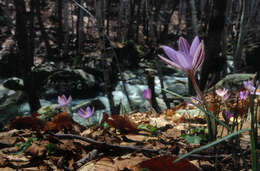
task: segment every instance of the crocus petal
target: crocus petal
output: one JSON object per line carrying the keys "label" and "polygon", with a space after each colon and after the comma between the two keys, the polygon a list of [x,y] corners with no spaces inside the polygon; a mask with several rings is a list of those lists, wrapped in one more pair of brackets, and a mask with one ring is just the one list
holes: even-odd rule
{"label": "crocus petal", "polygon": [[162,46],[162,48],[167,56],[175,63],[178,65],[180,65],[180,63],[178,59],[177,54],[178,52],[171,48],[167,46]]}
{"label": "crocus petal", "polygon": [[194,56],[195,53],[198,48],[198,47],[200,43],[200,41],[198,36],[197,36],[193,39],[190,49],[190,53],[188,53],[192,56]]}
{"label": "crocus petal", "polygon": [[151,90],[149,87],[147,90],[146,88],[143,92],[143,96],[146,98],[144,99],[150,100],[151,98]]}
{"label": "crocus petal", "polygon": [[85,114],[80,114],[80,118],[81,117],[85,119],[89,118],[89,116]]}
{"label": "crocus petal", "polygon": [[86,112],[87,110],[87,114],[91,114],[92,112],[91,108],[89,107],[87,107]]}
{"label": "crocus petal", "polygon": [[193,71],[194,69],[194,74],[196,73],[203,63],[205,58],[204,48],[204,44],[205,43],[201,42],[196,51],[193,57],[192,65]]}
{"label": "crocus petal", "polygon": [[227,97],[223,97],[227,94],[228,91],[229,90],[224,88],[223,90],[221,89],[219,89],[215,90],[216,94],[222,97],[222,98],[226,98],[226,100],[229,96],[228,94]]}
{"label": "crocus petal", "polygon": [[66,104],[66,99],[65,95],[60,96],[62,97],[58,96],[58,102],[60,106],[65,106]]}
{"label": "crocus petal", "polygon": [[78,114],[82,117],[84,118],[85,116],[85,111],[84,110],[80,108],[78,111]]}
{"label": "crocus petal", "polygon": [[81,108],[80,107],[79,111],[81,114],[85,114],[85,111]]}
{"label": "crocus petal", "polygon": [[242,100],[246,100],[246,99],[248,95],[248,91],[240,91],[240,99]]}
{"label": "crocus petal", "polygon": [[178,52],[177,55],[177,57],[179,61],[180,66],[185,70],[187,71],[188,70],[192,70],[192,59],[187,56],[186,56],[182,53]]}
{"label": "crocus petal", "polygon": [[72,97],[70,95],[66,103],[68,104],[72,101]]}
{"label": "crocus petal", "polygon": [[179,46],[179,51],[180,51],[184,52],[187,57],[190,53],[189,54],[190,48],[190,46],[186,39],[185,40],[182,36],[181,38],[180,36],[178,44]]}
{"label": "crocus petal", "polygon": [[179,65],[163,57],[159,55],[158,55],[164,62],[170,65],[172,65],[172,66],[182,70],[184,69]]}
{"label": "crocus petal", "polygon": [[58,96],[58,101],[59,105],[61,102],[61,98],[62,97]]}
{"label": "crocus petal", "polygon": [[246,90],[247,89],[249,92],[253,93],[251,92],[255,90],[254,84],[252,80],[248,81],[243,81],[243,84]]}

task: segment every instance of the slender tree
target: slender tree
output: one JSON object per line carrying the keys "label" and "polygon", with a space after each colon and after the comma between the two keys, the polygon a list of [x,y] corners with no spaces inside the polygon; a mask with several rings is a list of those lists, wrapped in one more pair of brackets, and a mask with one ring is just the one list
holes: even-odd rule
{"label": "slender tree", "polygon": [[30,0],[30,15],[26,15],[25,3],[24,0],[15,0],[14,2],[16,13],[16,34],[15,36],[16,38],[19,51],[19,58],[17,58],[18,64],[18,66],[21,72],[24,83],[24,90],[28,96],[28,100],[31,112],[35,112],[36,110],[40,108],[40,103],[39,98],[37,95],[37,87],[34,86],[34,80],[33,75],[31,71],[32,65],[33,67],[34,55],[34,12],[35,4],[34,0]]}

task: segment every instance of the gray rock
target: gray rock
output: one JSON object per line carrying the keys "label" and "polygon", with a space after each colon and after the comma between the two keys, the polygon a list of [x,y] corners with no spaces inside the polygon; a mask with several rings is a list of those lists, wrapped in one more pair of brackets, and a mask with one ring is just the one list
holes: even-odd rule
{"label": "gray rock", "polygon": [[0,86],[0,90],[1,94],[0,101],[0,113],[1,117],[0,118],[0,122],[5,123],[11,119],[12,118],[18,115],[18,110],[20,106],[20,105],[25,97],[23,91],[15,91],[4,88],[1,84]]}
{"label": "gray rock", "polygon": [[49,76],[47,81],[45,85],[44,86],[45,92],[42,97],[49,98],[55,98],[58,96],[63,94],[70,95],[73,97],[80,97],[84,98],[91,97],[95,96],[98,93],[99,87],[94,75],[87,73],[84,71],[80,69],[74,70],[66,69],[68,70],[60,70],[53,73]]}
{"label": "gray rock", "polygon": [[12,77],[7,79],[3,82],[3,86],[11,90],[16,90],[14,91],[19,90],[23,90],[24,88],[24,83],[22,79],[16,77]]}
{"label": "gray rock", "polygon": [[[252,80],[255,76],[255,74],[250,74],[238,73],[236,74],[232,74],[228,75],[217,83],[215,86],[216,89],[220,88],[224,88],[234,91],[238,89],[243,87],[243,81],[248,80]],[[208,90],[211,91],[215,88],[213,87]]]}
{"label": "gray rock", "polygon": [[56,71],[57,71],[57,68],[54,62],[46,62],[34,67],[32,70],[34,78],[34,81],[37,87],[42,87],[46,82],[49,76]]}

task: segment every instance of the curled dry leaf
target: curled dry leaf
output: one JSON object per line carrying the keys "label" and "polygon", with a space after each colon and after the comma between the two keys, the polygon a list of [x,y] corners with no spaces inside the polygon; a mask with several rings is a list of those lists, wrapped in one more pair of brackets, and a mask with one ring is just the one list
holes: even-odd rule
{"label": "curled dry leaf", "polygon": [[[104,120],[108,125],[117,129],[121,132],[126,133],[126,132],[128,133],[132,132],[130,133],[135,133],[139,131],[136,125],[131,121],[127,115],[111,115],[111,120],[109,117],[105,116],[104,115],[105,120]],[[103,114],[106,115],[108,114]]]}
{"label": "curled dry leaf", "polygon": [[57,131],[63,129],[63,128],[70,129],[72,124],[72,120],[70,116],[65,112],[62,112],[58,114],[53,118],[53,121],[51,121],[47,122],[44,128],[44,130],[50,130],[54,131],[55,130]]}

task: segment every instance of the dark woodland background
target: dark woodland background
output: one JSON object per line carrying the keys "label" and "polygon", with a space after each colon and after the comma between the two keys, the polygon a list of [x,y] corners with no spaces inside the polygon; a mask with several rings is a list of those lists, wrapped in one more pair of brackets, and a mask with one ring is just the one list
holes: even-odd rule
{"label": "dark woodland background", "polygon": [[[158,53],[162,53],[160,45],[167,45],[177,48],[177,41],[180,36],[185,37],[190,43],[195,35],[199,35],[200,39],[204,41],[206,49],[206,59],[198,78],[201,88],[205,89],[214,84],[226,75],[228,71],[232,73],[238,73],[247,72],[254,73],[260,70],[260,0],[141,0],[0,0],[0,78],[16,77],[22,78],[24,82],[23,91],[27,92],[27,99],[30,105],[31,111],[36,111],[40,106],[39,86],[44,83],[45,75],[36,75],[38,65],[51,62],[58,68],[81,68],[100,77],[108,97],[112,96],[111,92],[115,81],[124,80],[120,73],[127,69],[135,69],[146,60],[158,62]],[[227,63],[227,59],[234,61],[232,67]]]}

